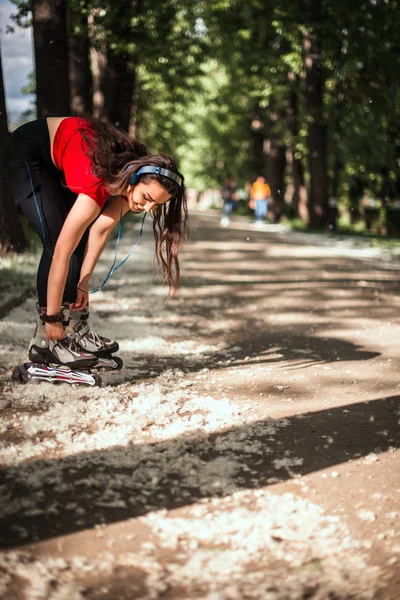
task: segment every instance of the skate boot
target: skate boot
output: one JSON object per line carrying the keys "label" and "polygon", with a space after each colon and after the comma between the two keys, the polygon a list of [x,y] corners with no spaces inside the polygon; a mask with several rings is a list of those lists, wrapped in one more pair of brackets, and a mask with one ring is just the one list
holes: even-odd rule
{"label": "skate boot", "polygon": [[[45,324],[39,316],[45,311],[45,308],[39,308],[39,314],[34,334],[29,346],[29,358],[34,363],[50,365],[64,365],[73,369],[88,369],[97,365],[97,357],[81,349],[73,338],[67,335],[63,340],[47,340]],[[68,308],[63,307],[63,311],[67,319]]]}
{"label": "skate boot", "polygon": [[67,337],[61,340],[47,340],[45,326],[40,317],[45,308],[38,308],[39,314],[34,334],[29,347],[29,357],[32,362],[22,364],[15,367],[11,376],[14,381],[25,384],[43,381],[54,383],[61,383],[80,384],[92,386],[101,386],[101,379],[98,374],[93,374],[87,369],[97,365],[98,358],[81,350],[73,338]]}
{"label": "skate boot", "polygon": [[79,311],[69,310],[69,321],[66,327],[66,333],[73,338],[80,349],[90,353],[98,358],[98,363],[95,368],[118,370],[122,368],[123,364],[122,360],[118,357],[113,356],[113,353],[117,352],[119,348],[118,343],[105,337],[101,336],[91,329],[88,322],[89,316],[89,309],[86,307]]}

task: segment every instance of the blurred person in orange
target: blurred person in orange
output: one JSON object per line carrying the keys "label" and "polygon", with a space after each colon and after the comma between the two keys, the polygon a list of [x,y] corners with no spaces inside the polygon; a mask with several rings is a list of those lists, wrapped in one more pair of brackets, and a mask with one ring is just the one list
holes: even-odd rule
{"label": "blurred person in orange", "polygon": [[251,187],[250,200],[249,204],[250,208],[254,210],[256,219],[255,226],[258,227],[262,227],[266,218],[268,210],[268,202],[270,198],[271,194],[270,186],[266,182],[264,176],[258,176],[256,180]]}

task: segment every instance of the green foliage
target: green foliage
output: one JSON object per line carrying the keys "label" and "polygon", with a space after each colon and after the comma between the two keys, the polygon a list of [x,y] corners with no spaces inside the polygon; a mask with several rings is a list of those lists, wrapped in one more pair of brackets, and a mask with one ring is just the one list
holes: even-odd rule
{"label": "green foliage", "polygon": [[358,6],[333,5],[328,7],[330,27],[327,63],[330,68],[326,88],[326,102],[331,148],[337,147],[343,167],[342,194],[346,195],[354,179],[359,180],[362,185],[381,197],[399,197],[399,171],[396,150],[400,145],[400,123],[397,115],[400,98],[400,63],[399,44],[400,18],[397,2],[382,2],[365,2]]}
{"label": "green foliage", "polygon": [[[145,141],[152,151],[162,151],[178,156],[189,185],[202,190],[210,186],[218,186],[227,175],[242,185],[259,171],[264,162],[263,141],[274,137],[283,147],[292,149],[294,157],[302,162],[306,182],[310,181],[307,160],[307,130],[315,115],[304,104],[304,47],[306,31],[322,39],[322,68],[324,83],[324,100],[323,120],[326,130],[328,180],[329,194],[337,181],[341,205],[357,212],[364,190],[382,200],[382,223],[388,216],[387,205],[391,199],[400,198],[400,15],[398,0],[364,0],[358,3],[341,0],[322,0],[322,20],[312,18],[301,3],[291,0],[271,4],[260,0],[167,0],[139,0],[135,2],[70,0],[70,6],[83,14],[92,16],[91,43],[95,46],[107,45],[115,54],[125,57],[136,71],[137,136]],[[19,11],[15,22],[26,25],[29,16],[29,2],[13,0]],[[292,173],[287,170],[288,183]]]}
{"label": "green foliage", "polygon": [[30,95],[34,98],[31,103],[30,107],[22,113],[21,118],[21,124],[26,122],[30,120],[34,120],[37,116],[36,97],[36,79],[35,72],[31,72],[28,77],[28,82],[21,90],[22,95]]}
{"label": "green foliage", "polygon": [[[12,21],[19,27],[26,28],[31,27],[32,23],[31,16],[31,2],[28,0],[11,0],[9,1],[17,7],[17,12],[12,14],[11,17]],[[7,33],[11,33],[15,30],[12,26],[8,26],[6,30]]]}
{"label": "green foliage", "polygon": [[[340,197],[347,201],[356,179],[361,193],[364,187],[382,198],[400,197],[400,180],[398,150],[400,146],[399,96],[400,58],[399,46],[400,16],[398,2],[389,0],[382,2],[366,1],[360,4],[325,0],[324,5],[324,19],[320,22],[307,22],[298,3],[286,1],[278,7],[255,1],[244,2],[231,1],[204,3],[203,15],[209,46],[212,50],[205,70],[214,87],[211,93],[203,76],[205,91],[196,99],[195,110],[191,109],[192,120],[196,125],[196,137],[189,149],[202,160],[191,159],[192,171],[203,178],[203,185],[219,182],[217,163],[229,164],[228,173],[239,179],[245,176],[246,164],[242,154],[248,153],[247,169],[251,172],[252,123],[256,119],[265,135],[275,134],[285,146],[293,147],[297,159],[307,159],[305,138],[311,115],[306,113],[302,98],[304,28],[317,31],[323,41],[323,67],[325,77],[324,120],[327,131],[328,163],[330,178],[334,176],[333,165],[338,158],[340,166]],[[290,99],[292,93],[298,98],[297,131],[291,128]],[[224,74],[223,79],[210,75],[210,64],[216,65],[215,71]]]}

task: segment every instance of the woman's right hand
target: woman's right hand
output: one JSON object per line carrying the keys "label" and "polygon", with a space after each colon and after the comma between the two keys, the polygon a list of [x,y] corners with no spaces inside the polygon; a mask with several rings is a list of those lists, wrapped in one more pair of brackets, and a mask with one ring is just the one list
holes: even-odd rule
{"label": "woman's right hand", "polygon": [[45,323],[46,331],[46,337],[50,340],[58,340],[62,339],[66,336],[64,327],[61,322],[58,322],[54,323]]}
{"label": "woman's right hand", "polygon": [[76,301],[70,305],[71,310],[76,311],[84,310],[83,309],[88,303],[89,298],[88,285],[89,284],[85,284],[81,283],[82,287],[77,286],[77,294]]}

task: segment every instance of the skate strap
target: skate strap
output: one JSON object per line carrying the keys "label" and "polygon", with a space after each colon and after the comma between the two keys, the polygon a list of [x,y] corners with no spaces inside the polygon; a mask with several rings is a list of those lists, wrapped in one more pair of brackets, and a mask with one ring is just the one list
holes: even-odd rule
{"label": "skate strap", "polygon": [[95,293],[101,290],[115,271],[117,271],[129,258],[136,248],[139,243],[143,233],[143,229],[145,218],[147,213],[145,213],[142,219],[139,235],[138,239],[131,249],[127,256],[116,267],[115,265],[117,258],[117,254],[122,231],[122,201],[121,199],[120,217],[118,229],[118,233],[116,243],[113,263],[112,264],[107,275],[101,285],[96,289],[89,292],[91,294]]}

